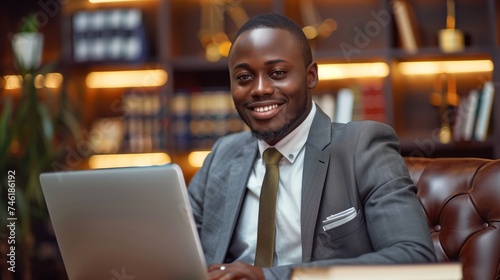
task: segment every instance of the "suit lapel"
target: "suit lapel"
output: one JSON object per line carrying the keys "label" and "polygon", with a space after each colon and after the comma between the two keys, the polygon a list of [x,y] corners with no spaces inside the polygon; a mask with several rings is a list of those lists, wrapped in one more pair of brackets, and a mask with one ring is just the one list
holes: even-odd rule
{"label": "suit lapel", "polygon": [[228,184],[224,187],[224,191],[227,197],[223,221],[228,221],[221,224],[224,228],[221,232],[220,241],[214,261],[222,263],[228,250],[229,245],[240,211],[245,193],[246,193],[248,178],[252,169],[258,149],[256,140],[252,138],[245,143],[241,143],[243,147],[238,157],[232,159],[229,164],[231,167],[229,172],[230,173],[222,176],[229,176]]}
{"label": "suit lapel", "polygon": [[302,250],[302,258],[304,262],[309,262],[311,257],[313,242],[313,237],[316,226],[316,222],[319,209],[321,202],[324,184],[329,164],[329,153],[323,152],[324,148],[331,143],[331,129],[330,118],[317,107],[317,111],[311,127],[305,149],[302,189],[301,206],[301,228]]}

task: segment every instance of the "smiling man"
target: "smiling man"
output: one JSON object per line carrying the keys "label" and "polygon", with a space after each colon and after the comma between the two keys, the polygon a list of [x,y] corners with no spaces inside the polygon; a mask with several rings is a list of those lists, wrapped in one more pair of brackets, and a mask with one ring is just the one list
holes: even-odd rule
{"label": "smiling man", "polygon": [[246,31],[244,36],[238,36],[230,53],[229,64],[230,71],[231,89],[236,108],[244,122],[249,126],[256,137],[265,141],[270,145],[274,145],[303,122],[311,110],[312,106],[311,96],[308,91],[316,86],[318,81],[317,66],[312,60],[311,55],[303,56],[311,51],[307,41],[299,41],[302,34],[294,34],[284,29],[258,28]]}
{"label": "smiling man", "polygon": [[[369,121],[353,122],[347,124],[333,123],[312,101],[310,90],[316,87],[318,80],[318,67],[313,60],[309,44],[300,27],[286,17],[275,14],[263,14],[249,20],[236,35],[228,57],[232,96],[240,117],[252,131],[225,136],[218,140],[201,168],[191,181],[188,190],[200,238],[209,268],[210,279],[289,279],[293,267],[315,267],[339,264],[366,264],[419,263],[435,261],[433,246],[424,214],[416,194],[416,189],[400,156],[398,140],[392,128],[384,124]],[[276,162],[269,162],[267,154],[272,154]]]}

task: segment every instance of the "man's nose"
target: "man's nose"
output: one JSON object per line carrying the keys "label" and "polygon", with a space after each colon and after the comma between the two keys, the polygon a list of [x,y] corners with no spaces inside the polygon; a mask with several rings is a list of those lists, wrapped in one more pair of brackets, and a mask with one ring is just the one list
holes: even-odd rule
{"label": "man's nose", "polygon": [[273,85],[272,84],[272,80],[266,75],[258,75],[254,85],[253,92],[252,90],[253,95],[271,95],[274,91]]}

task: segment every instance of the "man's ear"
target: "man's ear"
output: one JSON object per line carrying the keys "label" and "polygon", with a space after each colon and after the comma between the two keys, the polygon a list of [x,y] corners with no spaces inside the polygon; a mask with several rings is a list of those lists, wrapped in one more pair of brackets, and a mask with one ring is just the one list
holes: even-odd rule
{"label": "man's ear", "polygon": [[309,89],[313,89],[317,86],[318,82],[318,68],[317,63],[313,61],[307,68],[308,86]]}

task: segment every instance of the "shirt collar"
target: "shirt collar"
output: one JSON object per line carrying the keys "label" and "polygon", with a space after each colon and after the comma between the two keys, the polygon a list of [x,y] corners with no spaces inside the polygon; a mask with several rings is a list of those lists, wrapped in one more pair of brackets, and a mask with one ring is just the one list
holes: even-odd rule
{"label": "shirt collar", "polygon": [[[297,156],[306,142],[308,137],[310,128],[312,124],[316,110],[316,106],[314,102],[312,102],[312,107],[308,115],[304,121],[297,127],[281,140],[273,146],[291,163],[293,163],[297,157]],[[263,140],[258,140],[258,144],[260,156],[262,157],[263,151],[271,146]]]}

